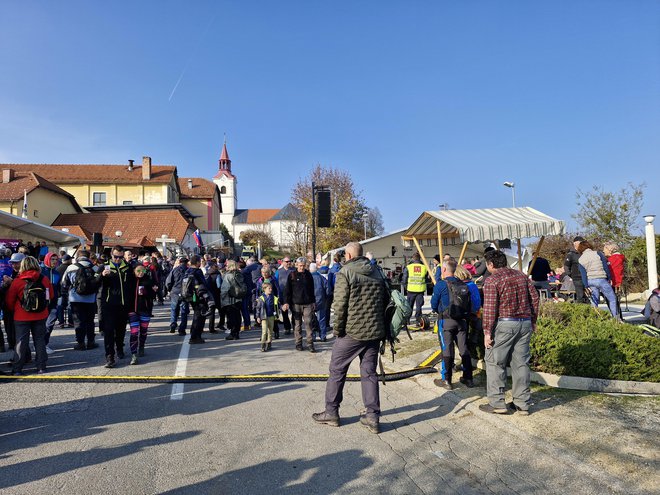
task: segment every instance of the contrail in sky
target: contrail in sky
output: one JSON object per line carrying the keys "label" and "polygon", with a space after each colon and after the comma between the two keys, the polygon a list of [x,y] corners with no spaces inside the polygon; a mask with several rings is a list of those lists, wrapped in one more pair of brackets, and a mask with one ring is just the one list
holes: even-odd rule
{"label": "contrail in sky", "polygon": [[203,38],[208,31],[218,15],[216,13],[209,22],[204,30],[200,35],[181,73],[168,98],[168,102],[170,102],[188,68],[197,48],[200,44]]}

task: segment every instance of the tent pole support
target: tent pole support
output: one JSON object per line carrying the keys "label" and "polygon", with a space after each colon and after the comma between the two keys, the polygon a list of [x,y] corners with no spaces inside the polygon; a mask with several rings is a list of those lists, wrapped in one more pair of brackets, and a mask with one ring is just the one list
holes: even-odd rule
{"label": "tent pole support", "polygon": [[459,265],[461,265],[466,251],[468,245],[468,241],[465,241],[462,248],[459,259],[458,264]]}
{"label": "tent pole support", "polygon": [[427,269],[430,278],[433,284],[434,286],[435,284],[435,278],[432,273],[427,260],[418,242],[417,238],[413,235],[413,241],[423,262]]}
{"label": "tent pole support", "polygon": [[539,253],[542,247],[545,237],[546,236],[541,236],[539,243],[536,248],[531,262],[528,268],[527,273],[528,277],[530,275],[532,270],[534,266]]}
{"label": "tent pole support", "polygon": [[439,220],[436,220],[437,233],[438,237],[438,243],[439,251],[440,263],[442,263],[443,257],[442,232],[441,234],[441,224]]}
{"label": "tent pole support", "polygon": [[517,240],[517,245],[518,263],[518,267],[521,272],[523,271],[522,265],[522,261],[521,240],[519,237]]}

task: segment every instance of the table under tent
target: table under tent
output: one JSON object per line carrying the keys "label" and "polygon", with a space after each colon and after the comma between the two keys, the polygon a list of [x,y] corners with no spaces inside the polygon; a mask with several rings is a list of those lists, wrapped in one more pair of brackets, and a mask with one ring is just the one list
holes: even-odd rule
{"label": "table under tent", "polygon": [[[429,211],[423,212],[402,235],[402,241],[412,241],[428,271],[433,274],[423,251],[424,245],[438,251],[441,260],[443,256],[443,247],[451,245],[462,245],[458,263],[462,262],[469,244],[474,243],[487,243],[492,242],[499,246],[500,241],[508,240],[513,248],[514,240],[517,248],[517,267],[523,271],[521,238],[539,238],[539,242],[526,271],[530,274],[546,236],[563,234],[565,230],[565,223],[530,207],[519,207],[517,208],[503,208]],[[431,280],[435,284],[434,276],[430,276]]]}

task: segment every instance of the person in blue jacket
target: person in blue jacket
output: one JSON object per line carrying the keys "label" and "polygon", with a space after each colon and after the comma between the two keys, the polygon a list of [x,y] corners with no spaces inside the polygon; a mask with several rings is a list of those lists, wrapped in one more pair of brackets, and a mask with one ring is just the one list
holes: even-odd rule
{"label": "person in blue jacket", "polygon": [[49,314],[46,321],[46,331],[45,338],[47,354],[52,354],[53,350],[48,346],[50,337],[58,317],[58,299],[60,296],[62,275],[56,269],[59,264],[59,256],[55,253],[47,253],[44,258],[41,273],[48,278],[52,285],[54,294],[50,294],[49,303]]}

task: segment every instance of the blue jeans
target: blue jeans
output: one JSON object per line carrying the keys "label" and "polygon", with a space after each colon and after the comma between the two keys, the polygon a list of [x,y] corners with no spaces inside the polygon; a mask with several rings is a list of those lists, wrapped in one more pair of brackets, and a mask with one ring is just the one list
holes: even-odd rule
{"label": "blue jeans", "polygon": [[178,333],[185,333],[187,326],[189,310],[188,302],[181,298],[181,295],[173,292],[170,296],[170,325],[172,328],[176,327],[180,314],[181,321],[178,327]]}
{"label": "blue jeans", "polygon": [[327,334],[327,326],[326,313],[326,309],[324,305],[317,305],[316,316],[318,321],[320,338],[322,339],[326,338]]}
{"label": "blue jeans", "polygon": [[591,291],[591,302],[594,307],[598,307],[601,293],[606,299],[611,313],[613,317],[617,318],[618,316],[617,299],[613,289],[607,279],[588,279],[588,284]]}

